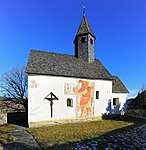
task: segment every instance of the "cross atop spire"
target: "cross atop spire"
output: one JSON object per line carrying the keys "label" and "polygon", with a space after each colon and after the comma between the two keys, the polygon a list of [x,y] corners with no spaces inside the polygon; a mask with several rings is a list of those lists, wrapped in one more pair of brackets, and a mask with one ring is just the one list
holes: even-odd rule
{"label": "cross atop spire", "polygon": [[83,16],[85,16],[85,6],[83,4],[82,8],[83,6]]}

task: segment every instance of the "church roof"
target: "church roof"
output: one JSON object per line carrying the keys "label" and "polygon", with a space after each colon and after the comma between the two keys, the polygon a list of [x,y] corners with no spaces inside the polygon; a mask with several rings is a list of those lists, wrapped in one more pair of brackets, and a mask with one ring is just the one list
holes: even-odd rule
{"label": "church roof", "polygon": [[91,34],[95,39],[95,36],[91,28],[90,27],[90,26],[85,16],[83,16],[82,20],[77,32],[76,36],[87,34]]}
{"label": "church roof", "polygon": [[27,66],[26,71],[27,73],[32,74],[36,74],[58,76],[74,77],[79,78],[97,79],[112,80],[112,76],[108,71],[97,58],[96,58],[94,62],[89,64],[89,63],[83,60],[79,59],[74,56],[62,54],[53,53],[41,51],[33,50],[31,50]]}
{"label": "church roof", "polygon": [[129,93],[129,92],[125,86],[119,78],[118,76],[113,76],[112,89],[112,93]]}

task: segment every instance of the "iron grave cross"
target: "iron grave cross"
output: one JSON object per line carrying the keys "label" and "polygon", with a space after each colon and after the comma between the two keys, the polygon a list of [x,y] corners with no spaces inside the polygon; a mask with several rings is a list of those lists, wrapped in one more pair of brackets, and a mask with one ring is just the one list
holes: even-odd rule
{"label": "iron grave cross", "polygon": [[50,101],[51,115],[51,119],[53,116],[53,100],[59,100],[52,92],[46,96],[45,99]]}

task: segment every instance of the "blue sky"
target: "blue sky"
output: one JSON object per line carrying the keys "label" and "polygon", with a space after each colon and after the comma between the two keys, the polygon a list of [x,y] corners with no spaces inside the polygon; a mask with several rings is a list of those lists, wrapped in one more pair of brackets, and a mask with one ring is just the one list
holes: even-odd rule
{"label": "blue sky", "polygon": [[46,51],[74,55],[74,48],[73,41],[82,18],[82,5],[85,5],[86,9],[86,17],[96,37],[95,55],[104,65],[110,72],[111,74],[119,76],[128,89],[131,93],[130,96],[135,95],[140,90],[141,86],[146,85],[146,0],[0,0],[0,71],[0,75],[14,67],[20,67],[26,65],[29,55],[30,49],[44,50]]}

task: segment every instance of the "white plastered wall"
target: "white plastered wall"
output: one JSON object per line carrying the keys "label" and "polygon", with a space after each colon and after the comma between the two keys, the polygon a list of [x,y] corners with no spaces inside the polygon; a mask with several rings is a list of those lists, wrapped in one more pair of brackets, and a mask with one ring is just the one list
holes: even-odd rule
{"label": "white plastered wall", "polygon": [[[28,122],[45,121],[59,119],[76,118],[76,112],[75,114],[76,104],[76,96],[74,95],[68,95],[64,94],[64,83],[75,83],[75,84],[81,79],[77,78],[58,77],[53,76],[37,75],[29,75],[28,78]],[[95,99],[94,109],[95,111],[94,116],[100,116],[104,113],[106,112],[106,108],[108,104],[109,99],[113,98],[112,97],[112,81],[102,80],[94,80],[82,79],[82,80],[94,82],[95,84],[94,101]],[[45,100],[45,97],[51,92],[57,96],[59,100],[54,100],[53,103],[53,117],[51,118],[50,102],[47,100]],[[66,101],[68,97],[73,99],[73,107],[67,107]],[[96,99],[96,91],[99,91],[99,99]]]}
{"label": "white plastered wall", "polygon": [[[112,93],[112,99],[111,103],[112,107],[112,113],[114,114],[118,114],[122,112],[120,111],[124,112],[123,111],[125,112],[126,110],[126,102],[128,93]],[[119,103],[120,107],[118,108],[115,107],[117,106],[113,106],[113,98],[119,98]]]}
{"label": "white plastered wall", "polygon": [[95,83],[95,95],[97,90],[98,92],[99,90],[99,99],[96,99],[96,94],[95,97],[95,116],[100,116],[108,111],[106,109],[108,106],[108,102],[112,97],[112,81],[100,80],[96,80]]}

